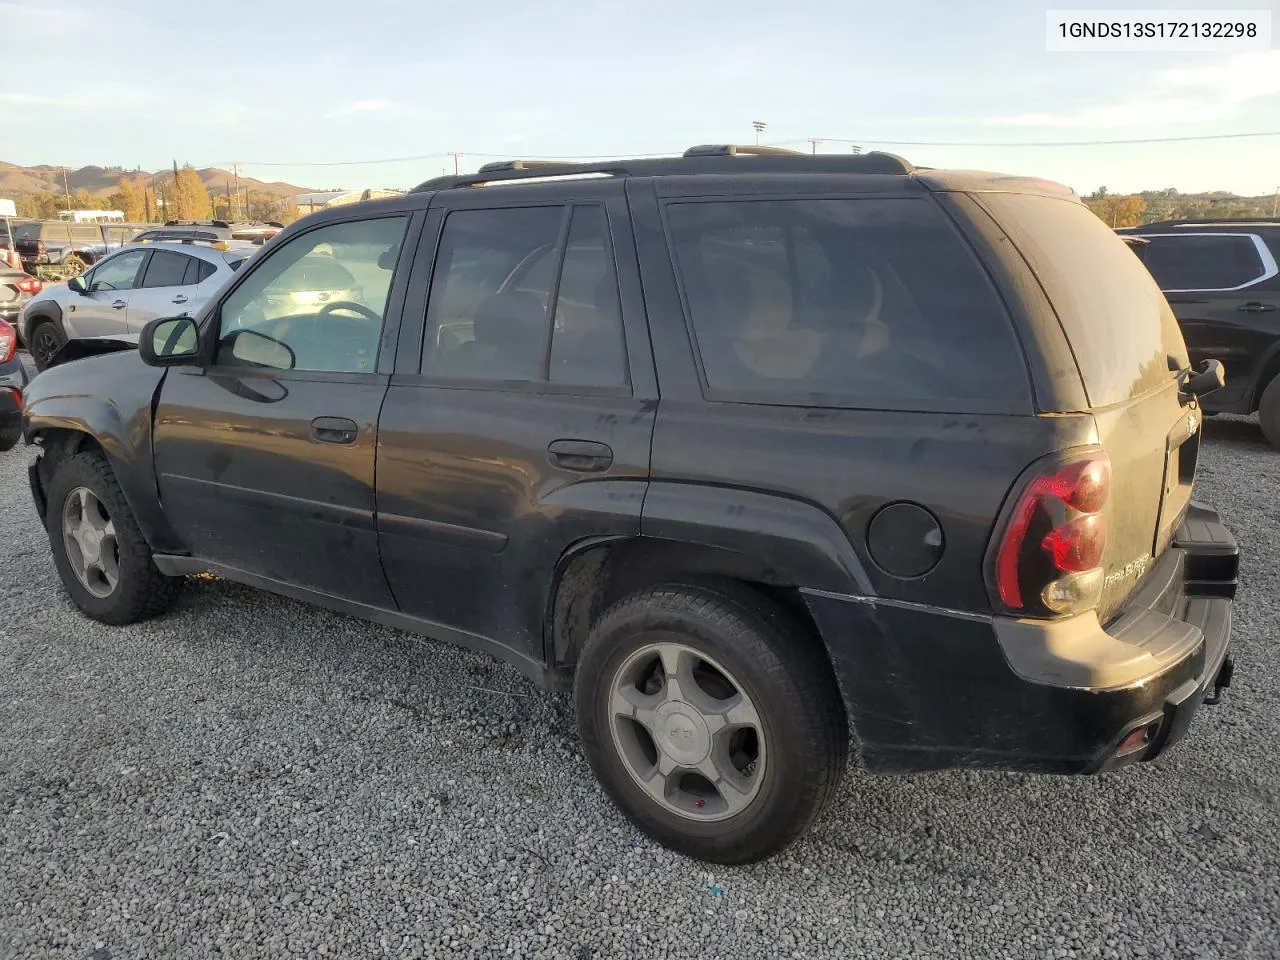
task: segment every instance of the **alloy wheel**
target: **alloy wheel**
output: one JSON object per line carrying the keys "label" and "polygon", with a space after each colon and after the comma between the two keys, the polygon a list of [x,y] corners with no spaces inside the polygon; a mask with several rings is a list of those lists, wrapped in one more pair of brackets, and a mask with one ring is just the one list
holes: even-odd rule
{"label": "alloy wheel", "polygon": [[65,499],[62,515],[63,540],[68,560],[81,585],[95,597],[104,598],[111,596],[119,581],[119,547],[114,524],[101,500],[87,487],[75,487]]}
{"label": "alloy wheel", "polygon": [[614,674],[609,687],[609,729],[617,752],[634,781],[665,810],[690,820],[715,821],[730,818],[746,808],[759,792],[766,763],[764,730],[760,715],[749,696],[728,670],[705,654],[673,637],[653,640],[627,658]]}

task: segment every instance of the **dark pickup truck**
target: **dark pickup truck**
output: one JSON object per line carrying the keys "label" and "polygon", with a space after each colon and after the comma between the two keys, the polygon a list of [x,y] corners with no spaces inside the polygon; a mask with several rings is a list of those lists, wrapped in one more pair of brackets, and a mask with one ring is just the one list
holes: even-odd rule
{"label": "dark pickup truck", "polygon": [[102,257],[128,243],[143,228],[137,225],[116,223],[72,223],[60,221],[30,221],[15,226],[15,241],[25,270],[35,275],[40,268],[70,277],[77,276]]}

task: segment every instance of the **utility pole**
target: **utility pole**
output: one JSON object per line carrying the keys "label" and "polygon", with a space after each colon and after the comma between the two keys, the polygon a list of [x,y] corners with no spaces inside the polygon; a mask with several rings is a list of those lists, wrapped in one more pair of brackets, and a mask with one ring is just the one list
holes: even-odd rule
{"label": "utility pole", "polygon": [[857,145],[853,145],[851,148],[851,152],[855,155],[860,155],[862,151],[861,147]]}
{"label": "utility pole", "polygon": [[756,120],[751,122],[755,131],[755,142],[757,146],[760,142],[760,135],[766,128],[767,124],[764,122]]}
{"label": "utility pole", "polygon": [[455,176],[459,175],[459,159],[461,154],[457,152],[454,152],[450,154],[452,156],[454,168],[454,174]]}
{"label": "utility pole", "polygon": [[1273,218],[1280,217],[1280,187],[1278,185],[1273,202],[1273,212],[1272,214]]}
{"label": "utility pole", "polygon": [[811,145],[811,154],[816,154],[816,148],[819,142],[821,142],[819,138],[808,138]]}
{"label": "utility pole", "polygon": [[[236,202],[238,205],[240,192],[238,170],[238,162],[233,164],[233,174],[235,181],[235,190]],[[237,219],[234,214],[235,212],[234,207],[228,210],[229,219]]]}
{"label": "utility pole", "polygon": [[64,181],[64,192],[67,204],[67,210],[71,211],[71,199],[67,176],[67,171],[65,167],[62,168],[62,173]]}

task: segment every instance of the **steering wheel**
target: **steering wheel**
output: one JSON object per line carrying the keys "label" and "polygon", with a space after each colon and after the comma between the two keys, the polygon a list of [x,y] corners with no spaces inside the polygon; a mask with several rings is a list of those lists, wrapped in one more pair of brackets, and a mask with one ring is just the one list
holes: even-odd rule
{"label": "steering wheel", "polygon": [[376,323],[382,323],[382,317],[364,305],[349,301],[334,301],[324,305],[317,314],[318,317],[326,316],[339,309],[349,309]]}

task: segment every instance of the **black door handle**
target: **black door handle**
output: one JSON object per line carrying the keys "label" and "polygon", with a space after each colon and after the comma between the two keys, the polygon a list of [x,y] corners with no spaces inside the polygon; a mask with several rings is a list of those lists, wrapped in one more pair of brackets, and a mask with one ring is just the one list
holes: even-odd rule
{"label": "black door handle", "polygon": [[357,434],[357,425],[352,419],[337,417],[319,417],[311,421],[311,433],[313,440],[326,443],[349,444],[355,441]]}
{"label": "black door handle", "polygon": [[613,450],[606,444],[593,441],[562,439],[551,442],[548,446],[549,463],[560,468],[577,472],[601,472],[609,469],[613,461]]}
{"label": "black door handle", "polygon": [[1240,305],[1237,309],[1244,312],[1264,312],[1277,310],[1275,304],[1267,304],[1257,301],[1253,301]]}

